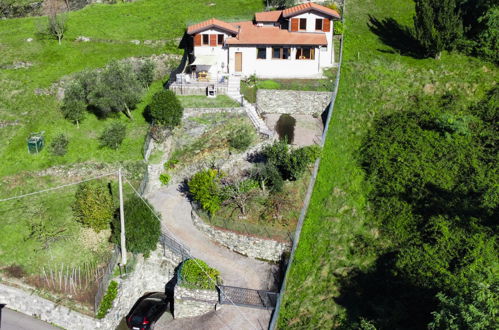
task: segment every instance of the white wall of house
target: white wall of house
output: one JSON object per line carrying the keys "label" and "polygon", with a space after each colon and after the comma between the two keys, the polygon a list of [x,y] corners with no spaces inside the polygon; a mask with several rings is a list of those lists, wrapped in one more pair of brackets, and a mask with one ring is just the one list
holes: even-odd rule
{"label": "white wall of house", "polygon": [[[334,22],[335,21],[331,20],[330,28],[330,32],[316,31],[315,28],[316,19],[325,19],[330,17],[318,12],[313,11],[311,12],[305,13],[291,17],[294,18],[303,18],[307,20],[306,30],[297,32],[322,33],[326,34],[327,41],[328,45],[327,50],[327,54],[321,58],[321,68],[330,67],[334,64],[334,49],[333,36]],[[291,18],[289,18],[288,28],[291,32]]]}
{"label": "white wall of house", "polygon": [[[230,46],[229,49],[229,73],[236,73],[235,68],[235,62],[236,52],[242,52],[242,70],[241,75],[248,76],[255,74],[259,77],[264,78],[309,78],[316,77],[321,74],[322,70],[320,63],[320,58],[325,53],[316,48],[315,51],[315,59],[311,60],[296,60],[296,48],[291,46],[289,59],[272,59],[272,47],[268,46]],[[266,59],[257,59],[257,48],[267,48]]]}
{"label": "white wall of house", "polygon": [[[212,46],[208,45],[194,46],[194,56],[204,55],[208,55],[215,56],[218,58],[217,64],[209,69],[210,74],[222,73],[227,73],[228,67],[228,47],[220,45]],[[210,29],[200,33],[201,35],[220,34],[224,34],[224,40],[232,36],[222,30],[216,29]]]}

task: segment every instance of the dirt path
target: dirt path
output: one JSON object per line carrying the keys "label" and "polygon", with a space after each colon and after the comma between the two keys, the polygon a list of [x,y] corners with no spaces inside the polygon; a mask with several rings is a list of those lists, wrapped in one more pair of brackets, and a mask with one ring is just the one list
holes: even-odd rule
{"label": "dirt path", "polygon": [[150,193],[146,197],[151,203],[160,213],[162,217],[162,226],[178,240],[182,243],[189,247],[192,255],[203,260],[221,272],[221,276],[225,285],[244,287],[254,289],[270,289],[273,277],[272,272],[276,267],[270,264],[240,255],[222,246],[218,245],[213,242],[193,225],[191,217],[192,208],[187,198],[178,190],[178,186],[174,185],[170,185]]}

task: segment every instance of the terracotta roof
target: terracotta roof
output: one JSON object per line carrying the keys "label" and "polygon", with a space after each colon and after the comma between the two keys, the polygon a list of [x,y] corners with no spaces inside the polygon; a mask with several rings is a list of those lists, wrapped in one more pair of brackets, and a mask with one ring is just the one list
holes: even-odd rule
{"label": "terracotta roof", "polygon": [[274,11],[262,12],[259,12],[255,13],[255,21],[260,22],[278,22],[279,19],[281,15],[282,11],[278,10]]}
{"label": "terracotta roof", "polygon": [[306,3],[302,4],[283,10],[282,13],[283,17],[287,18],[290,17],[312,10],[318,11],[322,13],[339,19],[340,17],[339,13],[336,11],[332,9],[319,5],[318,4],[309,2],[310,3]]}
{"label": "terracotta roof", "polygon": [[193,34],[204,31],[205,30],[213,28],[217,28],[228,31],[229,32],[237,34],[238,30],[235,26],[229,23],[213,18],[193,25],[190,25],[187,30],[188,35],[189,34]]}
{"label": "terracotta roof", "polygon": [[240,27],[239,33],[237,37],[227,38],[226,43],[230,45],[311,45],[318,46],[327,45],[326,35],[322,33],[289,32],[288,30],[283,30],[278,27],[270,26],[265,26],[259,27],[254,25],[252,21],[246,21],[244,22],[232,23]]}

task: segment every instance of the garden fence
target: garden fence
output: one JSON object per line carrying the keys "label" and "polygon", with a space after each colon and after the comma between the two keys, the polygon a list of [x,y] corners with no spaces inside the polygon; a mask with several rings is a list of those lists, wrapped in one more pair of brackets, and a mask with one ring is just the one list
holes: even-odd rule
{"label": "garden fence", "polygon": [[97,313],[101,302],[104,295],[108,287],[116,266],[118,263],[119,258],[121,254],[120,250],[117,245],[115,245],[110,260],[104,268],[103,274],[99,281],[97,292],[95,296],[94,307],[94,312]]}
{"label": "garden fence", "polygon": [[[272,330],[276,329],[278,320],[283,297],[286,289],[286,283],[292,263],[293,262],[296,250],[299,240],[304,221],[309,205],[314,188],[321,159],[319,158],[315,163],[314,168],[305,199],[305,202],[301,212],[295,233],[291,253],[286,269],[283,281],[282,282],[275,309],[270,322],[269,329]],[[338,69],[336,78],[332,93],[332,98],[329,106],[327,119],[320,143],[321,147],[324,146],[333,112],[340,81],[342,60],[343,60],[343,56],[344,36],[342,36],[340,44],[340,55],[338,65]],[[342,21],[344,20],[346,0],[344,0],[342,4]]]}
{"label": "garden fence", "polygon": [[166,232],[162,232],[160,236],[160,243],[163,248],[165,256],[166,254],[166,250],[167,248],[171,251],[181,256],[182,260],[186,260],[190,258],[190,252],[189,248],[185,246],[167,233]]}

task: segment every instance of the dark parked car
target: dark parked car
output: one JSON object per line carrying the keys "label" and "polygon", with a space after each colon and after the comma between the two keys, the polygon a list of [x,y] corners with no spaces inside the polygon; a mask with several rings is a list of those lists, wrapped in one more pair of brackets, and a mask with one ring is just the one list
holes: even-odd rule
{"label": "dark parked car", "polygon": [[144,330],[149,329],[153,329],[156,322],[163,314],[165,311],[170,310],[170,300],[165,293],[158,292],[154,292],[145,295],[137,301],[128,315],[127,314],[126,320],[127,326],[131,329]]}

